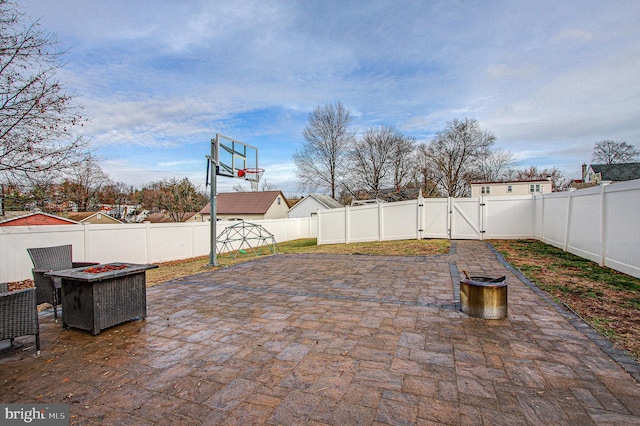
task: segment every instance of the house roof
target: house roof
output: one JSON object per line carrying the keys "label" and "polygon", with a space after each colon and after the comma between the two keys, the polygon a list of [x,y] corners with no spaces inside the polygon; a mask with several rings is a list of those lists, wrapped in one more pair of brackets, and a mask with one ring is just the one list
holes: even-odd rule
{"label": "house roof", "polygon": [[[221,214],[265,214],[279,195],[288,206],[288,202],[281,191],[258,191],[256,192],[246,192],[218,193],[216,199],[216,213]],[[210,203],[207,203],[199,213],[210,215]]]}
{"label": "house roof", "polygon": [[47,225],[65,225],[78,224],[78,222],[42,212],[33,212],[28,214],[0,221],[0,226],[24,226]]}
{"label": "house roof", "polygon": [[66,214],[67,218],[79,222],[88,222],[99,214],[103,216],[107,219],[112,221],[115,223],[122,223],[121,221],[107,214],[103,211],[98,212],[70,212]]}
{"label": "house roof", "polygon": [[327,195],[317,194],[309,194],[308,197],[314,199],[323,206],[328,209],[345,207],[343,205],[331,197]]}
{"label": "house roof", "polygon": [[612,181],[616,182],[640,179],[640,162],[635,162],[633,163],[611,164],[593,164],[589,167],[596,173],[600,173],[603,181]]}
{"label": "house roof", "polygon": [[[144,220],[144,222],[157,223],[176,223],[168,214],[160,212],[155,213],[150,213]],[[188,212],[184,213],[184,217],[183,222],[188,220],[196,214],[195,212]]]}
{"label": "house roof", "polygon": [[311,194],[314,198],[326,207],[330,209],[333,208],[340,208],[344,206],[339,202],[333,198],[327,195],[313,194]]}

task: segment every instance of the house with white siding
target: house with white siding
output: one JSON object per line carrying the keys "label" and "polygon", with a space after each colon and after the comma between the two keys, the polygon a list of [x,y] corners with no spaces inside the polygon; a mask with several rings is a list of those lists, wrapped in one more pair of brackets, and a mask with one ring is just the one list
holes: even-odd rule
{"label": "house with white siding", "polygon": [[288,216],[290,218],[305,218],[317,215],[318,210],[332,209],[344,207],[339,202],[327,195],[311,194],[305,197],[289,209]]}
{"label": "house with white siding", "polygon": [[552,193],[552,181],[546,180],[531,180],[509,181],[477,182],[471,182],[471,197],[475,198],[482,196],[498,196],[521,195],[548,193]]}

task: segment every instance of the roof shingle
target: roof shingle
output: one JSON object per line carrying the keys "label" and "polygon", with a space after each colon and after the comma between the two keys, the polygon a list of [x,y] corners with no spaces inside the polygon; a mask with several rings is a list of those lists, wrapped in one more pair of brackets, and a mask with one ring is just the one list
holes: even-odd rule
{"label": "roof shingle", "polygon": [[[218,193],[216,199],[216,212],[219,214],[265,214],[278,196],[281,196],[285,203],[289,204],[281,191],[259,191],[255,192],[246,192]],[[210,203],[207,203],[200,212],[202,214],[210,214]]]}

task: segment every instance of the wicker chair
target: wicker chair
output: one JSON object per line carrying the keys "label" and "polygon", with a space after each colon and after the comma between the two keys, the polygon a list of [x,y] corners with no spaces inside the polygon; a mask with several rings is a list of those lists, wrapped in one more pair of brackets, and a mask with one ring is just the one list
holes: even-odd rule
{"label": "wicker chair", "polygon": [[36,302],[36,288],[31,288],[9,292],[7,283],[0,283],[0,341],[10,339],[13,347],[15,337],[30,335],[35,335],[35,343],[37,356],[40,354],[40,344],[38,314]]}
{"label": "wicker chair", "polygon": [[37,290],[37,304],[48,303],[52,305],[54,310],[54,318],[57,322],[57,306],[61,304],[61,287],[54,279],[45,275],[47,272],[70,269],[78,267],[89,266],[99,264],[94,262],[72,262],[72,245],[57,246],[38,248],[31,248],[27,249],[34,266],[32,270],[35,286]]}

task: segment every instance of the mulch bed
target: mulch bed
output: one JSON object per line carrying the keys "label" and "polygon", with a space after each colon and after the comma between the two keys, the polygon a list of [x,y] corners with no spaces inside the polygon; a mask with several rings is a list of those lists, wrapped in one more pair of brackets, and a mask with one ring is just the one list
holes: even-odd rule
{"label": "mulch bed", "polygon": [[15,282],[9,282],[8,285],[8,290],[11,291],[21,290],[24,289],[34,287],[34,283],[32,279],[26,279],[28,280],[24,280]]}

